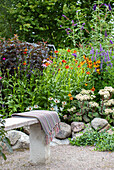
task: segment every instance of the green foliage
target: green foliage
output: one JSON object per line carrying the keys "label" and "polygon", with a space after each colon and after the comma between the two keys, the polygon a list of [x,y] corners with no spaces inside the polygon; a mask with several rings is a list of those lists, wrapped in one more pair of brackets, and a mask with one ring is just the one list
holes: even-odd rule
{"label": "green foliage", "polygon": [[69,138],[70,142],[72,145],[83,146],[95,146],[95,150],[104,151],[114,151],[114,132],[112,135],[108,134],[109,133],[105,131],[99,132],[93,130],[91,131],[89,130],[85,132],[85,134],[84,132],[82,136],[74,138],[73,139]]}
{"label": "green foliage", "polygon": [[5,161],[6,159],[6,157],[3,150],[4,146],[6,146],[8,150],[8,151],[12,152],[12,148],[11,148],[9,139],[6,137],[6,133],[4,129],[4,121],[1,117],[1,114],[0,117],[0,156],[2,156]]}
{"label": "green foliage", "polygon": [[[60,30],[60,25],[71,25],[68,22],[63,19],[62,14],[66,15],[70,20],[74,19],[74,21],[79,22],[76,18],[76,11],[80,10],[79,11],[79,16],[80,22],[81,24],[85,22],[87,19],[86,26],[87,30],[90,31],[89,23],[92,18],[93,5],[98,2],[94,0],[85,1],[87,0],[78,1],[76,0],[75,1],[67,0],[48,0],[43,1],[39,0],[36,1],[32,0],[25,1],[21,0],[1,0],[0,3],[0,34],[2,37],[11,38],[14,34],[18,34],[21,40],[32,42],[42,41],[42,39],[47,40],[48,40],[49,43],[53,44],[57,47],[62,47],[66,46],[67,47],[72,45],[72,43],[69,38],[67,41],[67,35],[63,28],[61,29]],[[104,1],[100,1],[100,3],[112,4],[114,0],[108,0]],[[90,37],[86,31],[84,31],[85,40],[89,36]],[[111,19],[109,14],[108,14],[107,18],[108,22]],[[79,37],[78,36],[78,41],[80,41]],[[91,23],[91,26],[93,26],[93,23]],[[101,9],[104,11],[104,8]],[[79,34],[79,29],[78,32]]]}

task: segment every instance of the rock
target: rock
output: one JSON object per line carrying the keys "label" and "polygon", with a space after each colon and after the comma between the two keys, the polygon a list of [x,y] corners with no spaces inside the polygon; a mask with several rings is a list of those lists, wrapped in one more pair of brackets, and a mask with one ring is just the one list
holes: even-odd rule
{"label": "rock", "polygon": [[65,139],[71,135],[71,126],[63,122],[60,122],[60,129],[59,133],[55,136],[57,139]]}
{"label": "rock", "polygon": [[63,145],[68,145],[69,144],[69,140],[67,139],[61,140],[54,138],[53,139],[51,143],[50,141],[50,146]]}
{"label": "rock", "polygon": [[20,139],[21,135],[21,133],[20,132],[15,130],[10,130],[12,131],[8,131],[6,137],[8,137],[10,141],[11,146],[15,145],[18,140]]}
{"label": "rock", "polygon": [[82,122],[72,122],[71,125],[71,129],[74,133],[82,131],[85,127],[84,123]]}
{"label": "rock", "polygon": [[18,149],[28,149],[29,147],[30,141],[29,140],[29,136],[24,133],[20,131],[14,130],[12,130],[7,133],[7,137],[8,137],[11,143],[12,147],[13,150]]}
{"label": "rock", "polygon": [[109,130],[111,126],[109,125],[111,124],[107,124],[105,127],[98,131],[100,132],[105,130]]}
{"label": "rock", "polygon": [[93,131],[93,130],[90,124],[89,123],[85,125],[85,129],[81,131],[76,133],[72,132],[72,138],[74,138],[82,136],[85,132],[89,131]]}
{"label": "rock", "polygon": [[79,137],[83,135],[83,132],[76,133],[72,132],[72,138],[74,138]]}
{"label": "rock", "polygon": [[24,126],[23,129],[24,133],[28,135],[30,134],[30,126]]}
{"label": "rock", "polygon": [[106,119],[98,118],[94,118],[91,122],[91,126],[96,130],[100,130],[106,126],[107,124],[108,126],[108,121]]}

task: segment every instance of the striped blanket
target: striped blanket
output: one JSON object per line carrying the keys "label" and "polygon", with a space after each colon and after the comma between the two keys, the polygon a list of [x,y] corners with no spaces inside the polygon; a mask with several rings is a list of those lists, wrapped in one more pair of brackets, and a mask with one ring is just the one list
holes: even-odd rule
{"label": "striped blanket", "polygon": [[58,115],[57,112],[53,111],[39,110],[34,110],[34,111],[19,113],[12,114],[12,117],[16,116],[21,117],[28,117],[37,118],[39,121],[41,125],[41,129],[43,129],[45,133],[46,137],[45,135],[46,139],[46,144],[49,144],[52,140],[55,135],[56,134],[58,133],[60,128],[59,124],[60,120]]}

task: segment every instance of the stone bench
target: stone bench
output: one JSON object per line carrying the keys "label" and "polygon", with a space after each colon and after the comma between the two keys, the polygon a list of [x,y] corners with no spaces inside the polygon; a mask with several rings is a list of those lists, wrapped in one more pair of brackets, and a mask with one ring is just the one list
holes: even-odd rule
{"label": "stone bench", "polygon": [[48,146],[45,141],[45,134],[43,130],[41,130],[41,127],[39,122],[38,119],[34,118],[20,117],[11,117],[13,118],[9,118],[5,119],[5,130],[7,131],[18,128],[28,125],[30,126],[30,137],[29,135],[30,141],[30,162],[34,164],[43,163],[49,163],[50,161],[50,147],[49,143]]}

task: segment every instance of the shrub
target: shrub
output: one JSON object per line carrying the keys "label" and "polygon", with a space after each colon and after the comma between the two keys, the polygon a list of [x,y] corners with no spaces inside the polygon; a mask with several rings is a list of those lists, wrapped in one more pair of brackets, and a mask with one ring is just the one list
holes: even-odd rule
{"label": "shrub", "polygon": [[95,150],[104,151],[114,151],[114,132],[112,135],[108,134],[109,133],[105,131],[99,132],[93,130],[91,131],[90,132],[89,130],[85,132],[82,136],[74,138],[69,138],[70,142],[72,145],[83,146],[87,146],[87,145],[91,146],[95,146]]}

